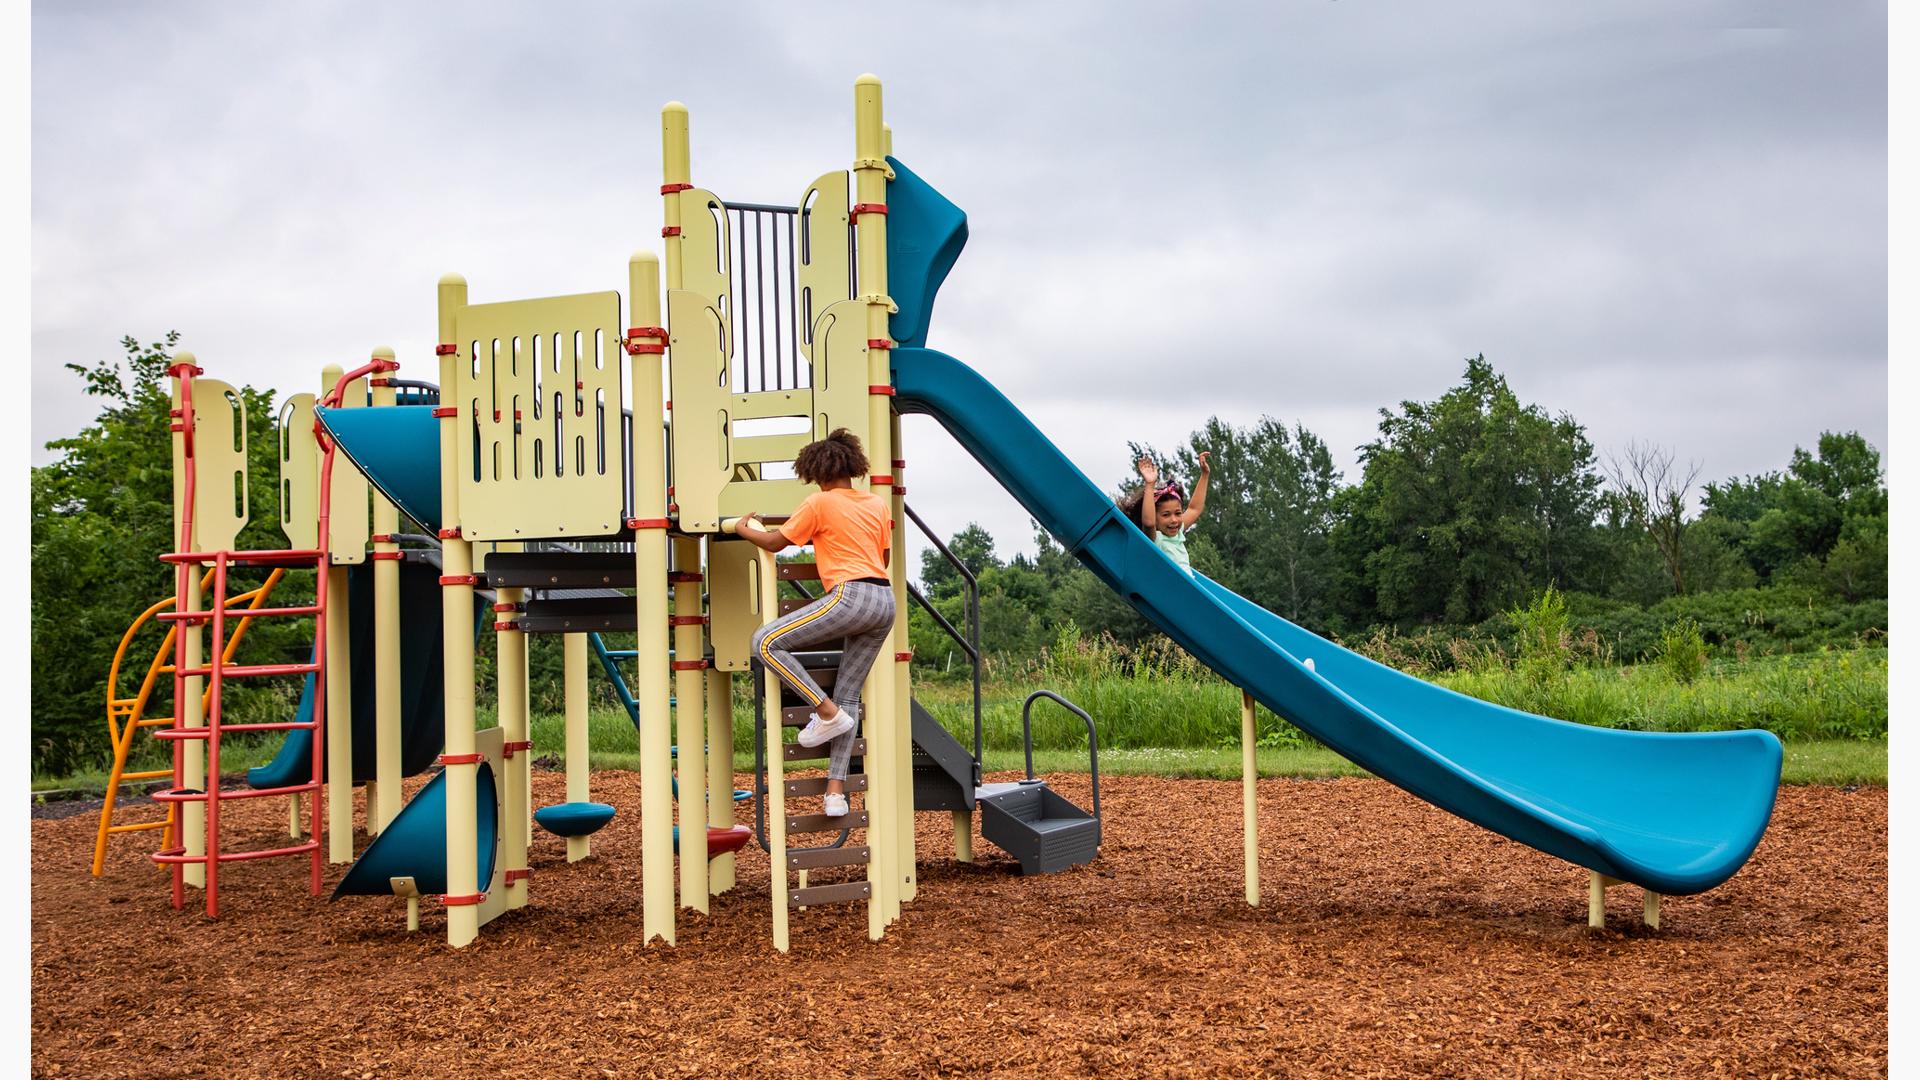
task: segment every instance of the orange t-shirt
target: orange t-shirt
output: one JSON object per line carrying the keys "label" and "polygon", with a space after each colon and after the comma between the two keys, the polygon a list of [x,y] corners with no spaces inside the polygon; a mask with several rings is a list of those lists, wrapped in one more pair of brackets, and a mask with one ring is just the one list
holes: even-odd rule
{"label": "orange t-shirt", "polygon": [[893,526],[888,499],[852,487],[822,490],[805,498],[779,530],[793,545],[813,544],[824,589],[830,589],[843,582],[864,577],[888,578],[887,558]]}

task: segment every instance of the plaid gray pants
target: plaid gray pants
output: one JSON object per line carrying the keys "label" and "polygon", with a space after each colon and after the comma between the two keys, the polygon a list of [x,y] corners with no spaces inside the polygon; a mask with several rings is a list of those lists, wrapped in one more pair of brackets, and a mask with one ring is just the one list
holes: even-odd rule
{"label": "plaid gray pants", "polygon": [[830,742],[829,779],[845,780],[861,716],[860,699],[863,684],[894,623],[895,605],[892,587],[854,580],[836,586],[819,599],[759,629],[753,637],[754,656],[810,704],[817,707],[827,696],[792,654],[794,650],[844,639],[843,651],[836,675],[833,701],[855,719],[855,727]]}

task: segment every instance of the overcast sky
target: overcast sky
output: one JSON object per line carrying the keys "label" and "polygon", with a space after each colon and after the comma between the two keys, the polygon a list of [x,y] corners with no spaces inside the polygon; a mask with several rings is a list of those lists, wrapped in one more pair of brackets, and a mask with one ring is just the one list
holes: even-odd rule
{"label": "overcast sky", "polygon": [[[95,411],[63,364],[113,357],[122,334],[151,339],[176,328],[214,377],[287,391],[315,389],[319,367],[395,345],[408,375],[433,378],[434,280],[449,269],[467,275],[475,302],[625,287],[626,255],[659,244],[659,105],[678,98],[692,109],[694,181],[739,201],[792,202],[811,179],[852,159],[852,79],[865,70],[881,75],[897,154],[969,213],[972,240],[941,294],[929,342],[983,370],[1100,484],[1121,480],[1128,438],[1170,448],[1209,417],[1299,420],[1326,439],[1351,483],[1382,406],[1437,397],[1483,352],[1525,401],[1577,416],[1602,452],[1639,439],[1664,444],[1714,478],[1777,468],[1825,429],[1857,429],[1884,451],[1887,432],[1886,7],[1875,3],[1385,3],[1369,0],[1298,0],[1263,4],[726,5],[709,8],[631,4],[464,4],[437,21],[423,5],[43,4],[33,5],[32,424],[35,445],[78,429]],[[1027,516],[931,422],[912,417],[905,432],[914,504],[942,532],[980,520],[1008,552],[1031,549]]]}

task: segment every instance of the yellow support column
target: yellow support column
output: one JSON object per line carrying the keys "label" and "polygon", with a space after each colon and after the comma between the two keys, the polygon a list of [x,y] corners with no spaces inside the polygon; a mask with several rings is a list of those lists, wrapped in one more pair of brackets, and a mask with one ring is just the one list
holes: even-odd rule
{"label": "yellow support column", "polygon": [[[585,633],[566,633],[564,637],[565,781],[567,801],[575,803],[590,801],[588,706],[588,641]],[[566,839],[567,859],[571,864],[591,855],[591,837],[573,836]]]}
{"label": "yellow support column", "polygon": [[501,587],[497,592],[497,603],[504,609],[495,623],[497,668],[497,713],[503,741],[502,784],[504,798],[501,810],[500,860],[508,875],[507,907],[524,907],[528,899],[528,880],[521,872],[528,868],[530,805],[527,770],[522,767],[531,756],[527,640],[517,621],[519,608],[525,597],[525,589]]}
{"label": "yellow support column", "polygon": [[[664,413],[661,358],[666,342],[660,331],[661,313],[659,263],[651,253],[638,252],[629,259],[630,310],[636,333],[630,334],[630,404],[634,425],[632,468],[634,491],[638,693],[642,790],[642,944],[659,937],[670,946],[675,940],[673,821],[668,613],[666,465],[663,442],[653,434]],[[669,241],[669,268],[673,266],[673,245]]]}
{"label": "yellow support column", "polygon": [[[897,743],[907,734],[895,707],[896,663],[876,663],[861,697],[866,705],[862,722],[869,749],[864,763],[871,780],[867,798],[872,859],[868,872],[873,888],[869,904],[869,938],[876,941],[898,916],[901,893],[903,846],[900,837],[901,776],[897,772]],[[881,85],[877,77],[866,73],[855,81],[856,157],[854,165],[856,212],[863,207],[883,208],[886,201],[886,174]],[[860,298],[866,305],[868,341],[890,341],[889,317],[894,307],[887,292],[886,219],[884,212],[857,212],[856,249]],[[870,392],[867,452],[871,462],[884,463],[892,461],[890,396]],[[888,349],[868,346],[869,386],[891,385]],[[892,634],[883,645],[883,656],[897,648]]]}
{"label": "yellow support column", "polygon": [[[442,537],[443,667],[445,710],[445,759],[448,896],[462,902],[447,906],[448,943],[458,949],[477,938],[479,921],[477,866],[477,771],[474,692],[473,586],[474,578],[472,544],[459,535],[459,479],[454,468],[463,419],[456,405],[445,406],[455,411],[441,417],[440,434]],[[440,385],[451,393],[458,384],[458,366],[462,361],[456,339],[457,315],[467,304],[467,282],[458,274],[447,274],[439,282]]]}
{"label": "yellow support column", "polygon": [[1243,845],[1245,900],[1251,906],[1258,906],[1260,897],[1258,867],[1258,834],[1256,784],[1257,780],[1255,703],[1250,693],[1243,691],[1241,736],[1242,740],[1243,798]]}
{"label": "yellow support column", "polygon": [[[732,672],[709,668],[706,673],[707,729],[706,733],[708,770],[707,789],[708,825],[718,827],[730,827],[735,823],[733,801],[733,729]],[[708,861],[709,891],[715,895],[730,890],[736,883],[736,855],[728,851]]]}
{"label": "yellow support column", "polygon": [[[329,607],[326,629],[326,690],[324,734],[327,776],[326,788],[329,863],[349,863],[354,859],[351,688],[348,567],[333,560],[331,550],[327,567]],[[328,364],[321,371],[322,397],[332,391],[345,371],[339,364]],[[354,513],[359,508],[335,504],[330,508],[333,514],[344,515]],[[345,462],[337,462],[335,472],[351,471]],[[358,386],[357,379],[348,392]]]}
{"label": "yellow support column", "polygon": [[[206,852],[206,803],[197,801],[181,804],[180,825],[186,856],[204,856]],[[185,679],[182,691],[183,701],[177,703],[183,728],[205,728],[205,677],[193,676]],[[206,790],[206,764],[204,739],[182,740],[182,785],[191,790]],[[204,642],[202,625],[191,622],[182,622],[177,625],[177,633],[184,635],[184,663],[190,669],[203,666]],[[202,610],[197,567],[188,567],[179,577],[187,583],[186,611],[195,612]],[[203,863],[189,863],[182,866],[184,884],[195,887],[205,887],[205,867]],[[192,363],[192,358],[180,359],[184,354],[176,354],[175,363]]]}
{"label": "yellow support column", "polygon": [[[763,672],[757,692],[762,694],[765,717],[768,809],[766,815],[770,870],[772,935],[775,948],[784,954],[789,948],[789,920],[784,772],[785,766],[784,727],[780,721],[781,703],[780,680],[770,672]],[[763,550],[758,553],[758,594],[762,623],[771,622],[778,617],[778,565],[775,555]],[[869,898],[869,912],[876,910],[875,902]],[[874,930],[870,914],[870,934]]]}
{"label": "yellow support column", "polygon": [[893,633],[894,649],[892,660],[895,671],[893,707],[900,734],[895,747],[893,762],[894,775],[900,779],[897,790],[900,849],[900,901],[911,902],[917,895],[917,845],[912,778],[913,773],[911,723],[911,644],[909,639],[906,553],[904,460],[902,447],[900,417],[896,411],[890,417],[891,466],[889,472],[893,477],[891,511],[894,521],[891,574],[896,613]]}
{"label": "yellow support column", "polygon": [[[373,579],[376,734],[376,777],[368,803],[368,833],[377,835],[398,814],[401,804],[402,739],[399,586],[399,545],[393,538],[399,527],[398,507],[376,491],[373,495]],[[372,379],[372,404],[377,407],[394,406],[396,395],[387,375]],[[383,346],[371,350],[374,360],[394,360],[394,350]]]}
{"label": "yellow support column", "polygon": [[700,538],[684,537],[674,540],[674,564],[682,574],[673,586],[674,710],[678,781],[680,906],[708,912],[707,847],[705,823],[707,816],[706,710],[704,704],[705,675],[701,593],[704,584],[691,575],[702,567]]}

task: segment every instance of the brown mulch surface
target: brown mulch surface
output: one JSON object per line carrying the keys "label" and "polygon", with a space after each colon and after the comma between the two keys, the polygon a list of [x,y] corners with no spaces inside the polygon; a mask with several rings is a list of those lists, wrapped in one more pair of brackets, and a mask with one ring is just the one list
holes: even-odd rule
{"label": "brown mulch surface", "polygon": [[[567,866],[561,840],[536,832],[531,906],[501,917],[466,951],[446,947],[442,911],[428,904],[420,934],[406,935],[398,899],[309,897],[297,859],[240,863],[223,870],[222,918],[168,908],[163,875],[142,857],[155,833],[116,837],[104,879],[88,876],[94,816],[33,822],[32,1061],[36,1075],[445,1076],[1084,1074],[1470,1076],[1867,1075],[1887,1072],[1887,791],[1785,787],[1769,834],[1747,868],[1716,891],[1667,901],[1660,933],[1639,927],[1639,890],[1611,889],[1606,933],[1586,930],[1586,873],[1455,819],[1377,780],[1261,781],[1263,906],[1242,901],[1239,784],[1121,777],[1105,781],[1106,842],[1096,863],[1058,875],[1021,879],[1006,856],[977,838],[978,864],[954,864],[949,816],[921,815],[919,895],[880,944],[868,944],[859,905],[795,912],[791,956],[770,948],[765,856],[749,846],[735,892],[714,899],[712,914],[682,913],[677,948],[640,946],[638,776],[596,773],[595,797],[622,808],[587,861]],[[270,798],[223,809],[233,846],[274,846],[284,834],[285,802]],[[560,775],[535,772],[536,805],[564,798]],[[1086,806],[1086,778],[1063,777],[1057,786]]]}

